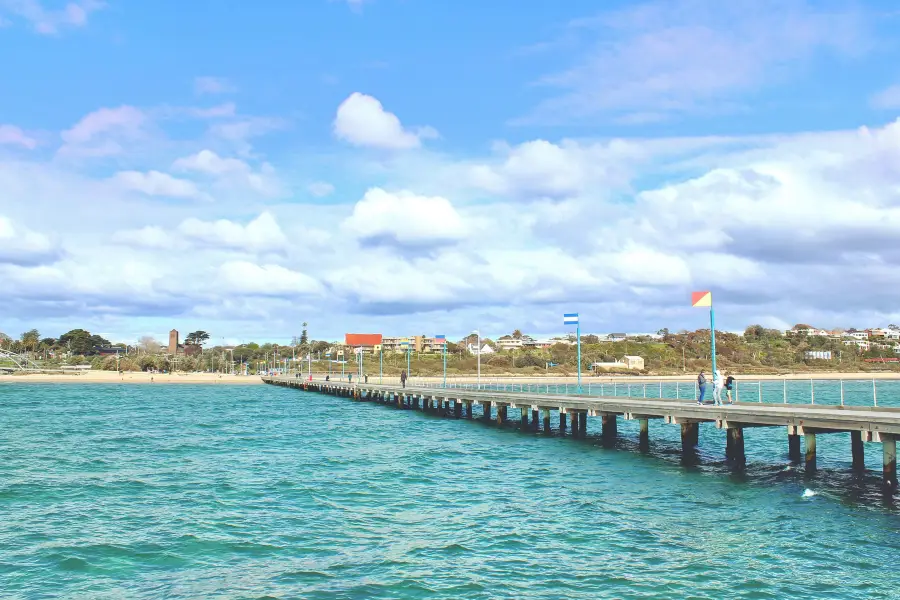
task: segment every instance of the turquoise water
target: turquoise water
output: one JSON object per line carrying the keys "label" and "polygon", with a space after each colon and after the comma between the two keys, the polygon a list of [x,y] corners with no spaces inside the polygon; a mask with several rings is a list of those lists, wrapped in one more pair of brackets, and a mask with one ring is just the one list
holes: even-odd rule
{"label": "turquoise water", "polygon": [[[723,461],[724,433],[703,425],[699,455],[685,464],[680,454],[680,428],[652,422],[650,452],[637,452],[635,422],[619,422],[620,439],[615,448],[601,448],[595,419],[590,419],[587,441],[522,432],[270,386],[200,386],[4,384],[0,394],[0,598],[506,598],[895,598],[900,579],[900,513],[879,489],[876,469],[860,477],[849,472],[849,439],[840,433],[819,437],[819,472],[812,477],[788,466],[782,429],[746,429],[747,472],[733,474]],[[881,445],[867,444],[869,467],[877,468]]]}

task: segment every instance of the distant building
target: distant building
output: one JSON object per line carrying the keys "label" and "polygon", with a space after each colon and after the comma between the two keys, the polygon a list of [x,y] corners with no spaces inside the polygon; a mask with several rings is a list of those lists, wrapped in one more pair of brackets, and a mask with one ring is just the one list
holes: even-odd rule
{"label": "distant building", "polygon": [[177,350],[179,345],[179,333],[176,329],[172,329],[169,334],[168,354],[173,355],[177,354]]}
{"label": "distant building", "polygon": [[626,333],[611,333],[606,336],[606,340],[610,342],[619,342],[624,341],[628,338]]}
{"label": "distant building", "polygon": [[824,360],[832,360],[832,351],[805,351],[805,359]]}
{"label": "distant building", "polygon": [[622,360],[617,360],[614,362],[599,362],[590,364],[593,370],[625,369],[642,370],[645,368],[645,362],[642,356],[625,355]]}
{"label": "distant building", "polygon": [[508,335],[504,335],[499,338],[496,343],[500,349],[506,351],[520,349],[525,346],[525,340],[522,338],[518,338]]}
{"label": "distant building", "polygon": [[634,356],[624,355],[623,361],[627,368],[631,369],[642,370],[644,369],[645,363],[644,359],[639,356]]}
{"label": "distant building", "polygon": [[[495,352],[493,348],[486,344],[484,344],[479,353],[483,355],[488,354],[494,354]],[[478,346],[475,344],[469,344],[468,349],[469,353],[475,355],[479,354]]]}

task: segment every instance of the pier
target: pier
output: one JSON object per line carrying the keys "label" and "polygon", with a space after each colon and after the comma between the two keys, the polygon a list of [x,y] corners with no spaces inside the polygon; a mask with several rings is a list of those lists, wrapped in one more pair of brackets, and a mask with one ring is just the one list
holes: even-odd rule
{"label": "pier", "polygon": [[[649,447],[650,421],[680,427],[683,453],[692,453],[698,444],[700,426],[706,424],[726,431],[725,458],[739,470],[746,464],[743,430],[754,427],[780,427],[785,429],[789,459],[793,462],[803,462],[808,473],[816,471],[816,444],[818,435],[850,432],[852,468],[864,471],[865,443],[880,443],[883,456],[883,480],[885,487],[897,488],[896,441],[900,436],[900,408],[756,403],[738,403],[724,406],[704,405],[688,400],[541,394],[537,393],[449,388],[404,387],[393,385],[305,380],[294,377],[263,377],[264,383],[353,399],[359,401],[367,401],[459,419],[475,419],[474,407],[480,407],[479,418],[503,425],[516,420],[525,431],[551,432],[554,415],[558,421],[559,431],[575,438],[585,438],[588,418],[601,418],[601,437],[605,445],[616,441],[618,419],[639,421],[639,443],[641,448]],[[805,454],[801,456],[800,436],[804,438]]]}

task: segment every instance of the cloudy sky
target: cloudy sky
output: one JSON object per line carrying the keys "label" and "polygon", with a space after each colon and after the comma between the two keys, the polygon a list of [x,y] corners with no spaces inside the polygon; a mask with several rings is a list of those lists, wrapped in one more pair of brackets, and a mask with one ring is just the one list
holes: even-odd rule
{"label": "cloudy sky", "polygon": [[742,330],[748,323],[859,327],[900,321],[900,37],[900,13],[893,2],[793,0],[662,0],[647,3],[579,1],[522,3],[517,0],[312,0],[260,3],[0,0],[0,331],[16,334],[33,326],[52,336],[78,326],[123,342],[176,329],[210,331],[214,341],[289,340],[306,320],[315,338],[338,338],[348,331],[459,336],[478,328],[490,336],[519,328],[535,334],[563,333],[562,312],[578,311],[586,331],[648,331],[702,327],[709,315],[689,306],[690,291],[712,289],[720,327]]}

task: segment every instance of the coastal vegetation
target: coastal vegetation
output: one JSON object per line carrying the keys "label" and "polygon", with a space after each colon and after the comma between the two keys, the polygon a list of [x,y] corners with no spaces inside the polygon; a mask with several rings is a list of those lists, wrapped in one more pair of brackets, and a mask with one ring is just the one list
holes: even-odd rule
{"label": "coastal vegetation", "polygon": [[[282,368],[288,365],[308,371],[341,373],[342,365],[337,362],[339,345],[333,342],[309,340],[304,322],[303,333],[286,345],[271,343],[249,343],[226,347],[221,345],[205,348],[211,335],[203,330],[190,333],[185,337],[185,346],[174,356],[167,354],[167,348],[152,337],[143,337],[135,344],[117,344],[83,329],[74,329],[57,338],[43,337],[34,329],[23,333],[16,339],[0,333],[0,348],[25,354],[45,368],[58,368],[64,365],[90,365],[92,369],[135,371],[169,371],[256,372],[275,367]],[[900,370],[900,364],[881,361],[899,356],[891,345],[874,342],[865,350],[832,336],[808,335],[802,325],[787,333],[753,324],[740,335],[718,331],[716,335],[717,359],[720,368],[751,374],[828,371],[858,372]],[[609,368],[604,373],[665,375],[691,373],[710,368],[710,333],[708,329],[672,333],[663,328],[654,336],[630,336],[623,340],[609,341],[590,334],[582,336],[582,372],[588,372],[593,363],[614,363],[626,356],[641,356],[644,360],[644,369]],[[503,350],[490,338],[482,338],[481,343],[497,351],[480,356],[482,374],[558,375],[575,374],[577,365],[577,352],[573,335],[543,348]],[[466,338],[447,344],[447,371],[450,375],[475,373],[479,358],[467,349],[476,339]],[[407,368],[407,356],[402,353],[385,353],[383,357],[367,354],[362,357],[365,372],[396,375]],[[409,369],[414,375],[440,375],[444,362],[442,354],[410,352]],[[345,353],[344,372],[357,372],[356,357],[348,349]],[[831,351],[831,359],[809,358],[814,351]],[[521,331],[517,330],[510,336],[523,337]]]}

